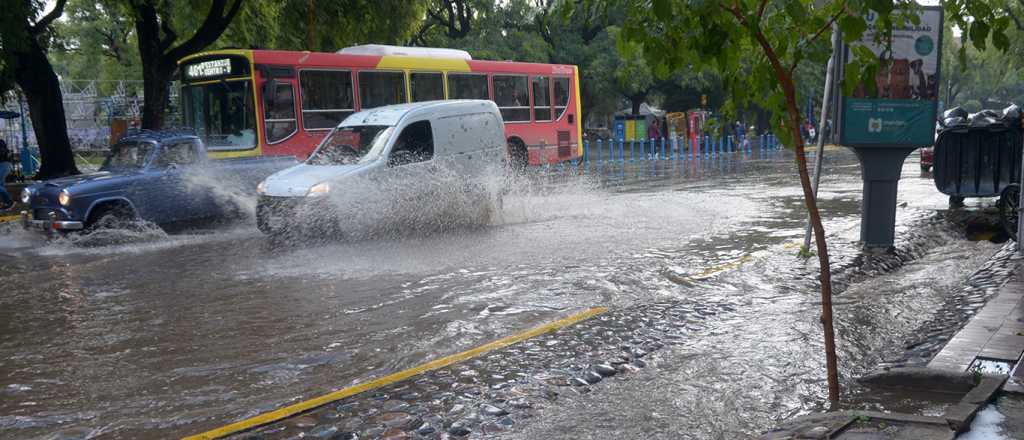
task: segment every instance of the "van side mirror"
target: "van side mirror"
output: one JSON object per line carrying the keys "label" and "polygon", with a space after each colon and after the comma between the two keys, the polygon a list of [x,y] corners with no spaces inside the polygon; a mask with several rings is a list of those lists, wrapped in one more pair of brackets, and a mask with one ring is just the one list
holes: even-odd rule
{"label": "van side mirror", "polygon": [[278,83],[275,78],[271,78],[264,81],[262,85],[262,89],[263,99],[267,107],[273,107],[275,103],[276,93]]}

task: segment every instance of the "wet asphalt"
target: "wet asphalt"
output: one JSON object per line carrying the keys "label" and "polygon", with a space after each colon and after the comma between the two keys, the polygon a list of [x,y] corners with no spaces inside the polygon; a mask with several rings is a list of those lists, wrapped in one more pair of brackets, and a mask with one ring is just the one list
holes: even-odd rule
{"label": "wet asphalt", "polygon": [[[797,259],[794,244],[802,239],[804,214],[791,153],[693,162],[658,162],[537,171],[506,195],[501,213],[487,225],[372,239],[283,243],[262,237],[249,222],[165,232],[147,231],[109,241],[60,240],[51,242],[9,227],[0,236],[0,436],[14,438],[171,438],[195,433],[470,348],[594,306],[610,307],[608,316],[556,334],[500,352],[462,370],[453,367],[415,385],[398,384],[401,399],[360,397],[339,404],[363,405],[365,412],[325,419],[274,432],[276,438],[317,431],[326,437],[404,435],[432,438],[460,435],[519,438],[737,438],[761,432],[783,418],[823,407],[825,400],[815,262]],[[970,314],[947,304],[974,272],[996,255],[1001,244],[968,240],[946,211],[946,199],[918,169],[915,155],[908,159],[900,185],[897,229],[899,258],[865,258],[858,248],[860,184],[858,164],[851,153],[829,150],[820,198],[838,279],[837,326],[842,374],[847,379],[887,362],[907,362],[929,354],[906,349],[924,328],[935,330],[936,339]],[[572,385],[597,365],[615,366],[624,373],[583,387]],[[967,211],[984,211],[993,201],[969,201]]]}

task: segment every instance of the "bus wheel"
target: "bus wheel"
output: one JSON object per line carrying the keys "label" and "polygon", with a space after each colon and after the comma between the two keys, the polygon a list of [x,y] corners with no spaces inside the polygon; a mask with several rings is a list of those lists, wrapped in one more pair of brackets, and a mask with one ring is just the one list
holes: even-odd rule
{"label": "bus wheel", "polygon": [[509,165],[512,170],[517,173],[524,172],[528,164],[528,153],[526,145],[520,139],[511,139],[508,143],[508,151]]}

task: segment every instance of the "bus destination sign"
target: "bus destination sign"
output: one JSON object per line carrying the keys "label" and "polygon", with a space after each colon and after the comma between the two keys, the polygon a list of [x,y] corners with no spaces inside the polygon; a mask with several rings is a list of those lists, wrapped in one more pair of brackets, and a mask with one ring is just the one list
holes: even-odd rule
{"label": "bus destination sign", "polygon": [[207,78],[228,75],[232,72],[232,66],[231,59],[226,58],[203,61],[186,66],[186,78],[193,79]]}

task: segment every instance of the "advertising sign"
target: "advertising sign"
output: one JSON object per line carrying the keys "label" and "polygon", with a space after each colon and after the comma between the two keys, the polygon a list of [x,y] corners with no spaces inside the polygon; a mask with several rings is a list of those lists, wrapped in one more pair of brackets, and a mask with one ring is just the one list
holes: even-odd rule
{"label": "advertising sign", "polygon": [[[863,45],[879,57],[880,65],[874,80],[875,89],[872,93],[863,83],[856,88],[852,96],[843,96],[840,111],[840,142],[846,146],[909,147],[927,146],[933,143],[937,108],[943,15],[941,7],[922,7],[919,12],[920,24],[907,23],[905,27],[893,29],[890,53],[884,43],[875,43],[876,16],[872,13],[865,17],[869,26],[862,39],[850,45]],[[848,46],[844,51],[846,64],[852,56]]]}

